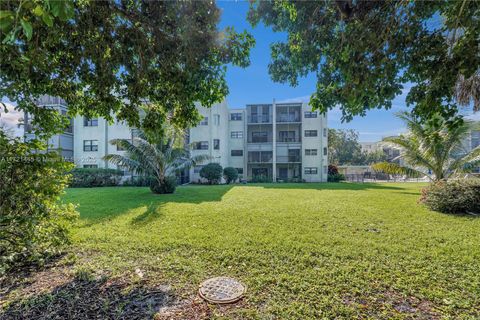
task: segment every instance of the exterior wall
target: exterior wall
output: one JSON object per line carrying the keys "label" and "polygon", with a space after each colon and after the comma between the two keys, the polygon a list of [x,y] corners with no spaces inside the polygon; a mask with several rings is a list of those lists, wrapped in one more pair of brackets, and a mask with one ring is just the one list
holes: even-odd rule
{"label": "exterior wall", "polygon": [[[124,123],[115,121],[114,123],[110,124],[103,118],[98,118],[98,126],[84,126],[84,116],[77,116],[74,120],[74,161],[77,167],[81,168],[87,166],[95,165],[99,168],[110,168],[117,169],[116,166],[103,160],[102,157],[108,154],[123,154],[125,151],[118,151],[115,146],[112,145],[108,142],[113,139],[131,139],[132,137],[131,129]],[[98,151],[84,151],[84,140],[98,140]]]}
{"label": "exterior wall", "polygon": [[[208,121],[207,126],[201,123],[195,127],[191,128],[189,133],[190,143],[194,143],[202,141],[208,141],[208,149],[204,150],[191,150],[191,156],[208,154],[211,158],[210,162],[214,162],[218,163],[223,167],[229,166],[228,163],[229,153],[228,138],[229,112],[225,101],[221,103],[214,105],[210,108],[207,108],[197,105],[197,109],[204,119]],[[190,168],[190,181],[196,181],[200,180],[199,172],[200,166],[196,168]],[[219,149],[214,149],[214,140],[218,139],[220,142]]]}
{"label": "exterior wall", "polygon": [[[47,144],[47,150],[57,150],[64,159],[68,161],[73,161],[74,157],[74,148],[73,144],[74,140],[73,125],[73,121],[71,121],[71,124],[63,133],[55,135],[48,139]],[[64,100],[54,97],[46,96],[42,96],[37,102],[38,106],[55,110],[59,113],[66,116],[68,108]],[[28,140],[32,139],[36,136],[32,133],[30,133],[31,125],[30,117],[29,113],[24,115],[25,131],[25,139]]]}
{"label": "exterior wall", "polygon": [[[239,169],[239,175],[240,179],[246,178],[246,159],[247,155],[245,151],[246,150],[245,145],[246,134],[247,134],[245,125],[246,121],[246,114],[245,109],[230,109],[228,119],[228,130],[227,134],[228,146],[228,166],[233,167]],[[232,156],[231,153],[232,150],[243,150],[243,156]],[[241,114],[241,120],[232,120],[231,115],[234,114]],[[232,137],[232,132],[237,133],[242,131],[242,138]]]}
{"label": "exterior wall", "polygon": [[[312,108],[305,103],[302,106],[302,128],[303,132],[302,141],[302,173],[303,179],[308,182],[323,182],[327,181],[328,173],[328,154],[323,151],[328,151],[328,139],[327,114],[323,115],[317,112],[317,118],[305,118],[305,112],[310,112]],[[317,130],[318,134],[317,137],[305,137],[305,130]],[[311,167],[318,167],[317,174],[305,174],[305,168],[309,168]],[[306,155],[306,149],[317,149],[317,156],[310,156]]]}

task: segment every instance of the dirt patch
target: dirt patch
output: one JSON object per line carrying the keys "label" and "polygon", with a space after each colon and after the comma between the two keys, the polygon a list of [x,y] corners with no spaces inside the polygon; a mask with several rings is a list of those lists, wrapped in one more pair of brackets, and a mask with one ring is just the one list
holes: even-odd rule
{"label": "dirt patch", "polygon": [[442,318],[435,310],[434,304],[430,301],[424,300],[411,296],[405,296],[394,291],[388,290],[389,291],[379,292],[377,294],[366,296],[346,296],[343,300],[344,304],[356,309],[362,317],[368,318],[369,317],[377,318],[381,319],[386,318],[386,314],[393,316],[396,314],[403,314],[409,319],[435,320]]}

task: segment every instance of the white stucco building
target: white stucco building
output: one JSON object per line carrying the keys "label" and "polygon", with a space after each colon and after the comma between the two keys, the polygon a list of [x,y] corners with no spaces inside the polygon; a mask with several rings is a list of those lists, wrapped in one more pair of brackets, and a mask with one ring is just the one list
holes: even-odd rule
{"label": "white stucco building", "polygon": [[[327,118],[310,108],[306,103],[255,104],[249,105],[244,109],[229,109],[225,101],[208,108],[197,106],[203,119],[196,127],[189,129],[187,142],[192,145],[191,154],[207,154],[212,158],[211,162],[217,162],[223,167],[235,167],[243,179],[258,181],[301,181],[314,182],[327,181]],[[115,168],[115,166],[101,159],[107,154],[124,153],[108,142],[113,139],[133,139],[133,130],[125,124],[117,122],[110,124],[103,118],[90,119],[77,116],[74,120],[74,161],[77,167],[92,168]],[[199,181],[201,165],[190,169],[189,180],[193,182]]]}

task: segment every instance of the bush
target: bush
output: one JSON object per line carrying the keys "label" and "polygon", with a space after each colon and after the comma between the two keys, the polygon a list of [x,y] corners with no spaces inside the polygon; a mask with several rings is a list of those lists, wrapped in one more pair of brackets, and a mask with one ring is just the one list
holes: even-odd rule
{"label": "bush", "polygon": [[122,185],[125,186],[148,187],[149,187],[153,178],[154,177],[138,176],[133,176],[128,179],[124,181]]}
{"label": "bush", "polygon": [[224,167],[223,173],[227,184],[231,184],[229,183],[234,182],[238,179],[238,170],[232,167],[226,167],[225,169]]}
{"label": "bush", "polygon": [[154,193],[159,194],[163,194],[174,193],[176,189],[177,182],[177,178],[174,176],[170,176],[165,178],[163,183],[159,184],[157,180],[153,179],[150,180],[150,190]]}
{"label": "bush", "polygon": [[345,176],[343,174],[337,173],[335,174],[328,174],[327,181],[330,182],[338,182],[343,181],[345,180]]}
{"label": "bush", "polygon": [[461,214],[462,213],[469,213],[480,214],[480,179],[462,179],[460,180],[452,180],[433,183],[422,190],[422,197],[420,200],[432,210],[447,213]]}
{"label": "bush", "polygon": [[200,177],[204,178],[204,179],[208,180],[209,184],[215,184],[219,183],[222,177],[223,170],[221,165],[217,163],[210,163],[206,165],[200,170]]}
{"label": "bush", "polygon": [[252,183],[269,183],[273,182],[272,178],[269,177],[264,175],[255,175],[257,176],[253,176],[251,180]]}
{"label": "bush", "polygon": [[68,234],[68,222],[74,219],[77,215],[73,204],[62,204],[59,199],[70,177],[67,173],[74,165],[64,161],[56,152],[32,152],[45,146],[36,141],[22,142],[19,138],[14,139],[8,138],[0,129],[0,224],[1,228],[0,245],[0,275],[16,267],[34,264],[41,265],[48,258],[58,254],[69,241]]}
{"label": "bush", "polygon": [[69,187],[94,187],[115,186],[119,185],[123,174],[121,170],[110,169],[94,168],[76,168],[71,171],[72,177],[72,181]]}
{"label": "bush", "polygon": [[328,175],[335,175],[339,174],[338,169],[339,168],[335,165],[329,165],[328,168]]}

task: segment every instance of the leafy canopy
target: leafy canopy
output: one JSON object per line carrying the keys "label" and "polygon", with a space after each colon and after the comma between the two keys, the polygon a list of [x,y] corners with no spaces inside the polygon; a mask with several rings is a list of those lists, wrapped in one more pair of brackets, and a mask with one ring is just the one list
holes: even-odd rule
{"label": "leafy canopy", "polygon": [[[196,101],[205,106],[221,101],[229,91],[225,80],[226,64],[230,63],[243,67],[249,65],[249,51],[255,40],[246,32],[238,33],[230,27],[221,32],[217,28],[221,12],[214,2],[200,1],[67,0],[63,1],[41,0],[0,1],[0,95],[18,103],[18,108],[34,115],[34,122],[50,133],[62,131],[59,117],[56,113],[36,106],[34,102],[42,94],[63,98],[68,104],[71,115],[79,113],[90,117],[101,116],[111,120],[114,113],[119,120],[125,120],[132,126],[153,129],[166,120],[168,114],[176,125],[185,126],[196,123],[198,115],[194,105]],[[138,113],[140,106],[148,103],[145,116],[142,120]]]}
{"label": "leafy canopy", "polygon": [[367,0],[303,1],[273,0],[252,2],[249,19],[253,25],[262,22],[275,30],[288,33],[288,40],[272,43],[271,48],[272,61],[268,68],[273,81],[297,85],[299,77],[315,72],[317,77],[317,88],[309,103],[314,107],[324,112],[338,105],[342,107],[343,119],[348,121],[357,115],[364,116],[367,110],[375,108],[391,108],[393,99],[409,84],[414,83],[407,96],[407,104],[413,105],[416,114],[427,118],[439,111],[446,118],[452,117],[457,107],[454,103],[456,80],[473,77],[480,65],[479,45],[480,37],[480,2],[444,0],[432,1],[405,1],[391,0],[373,1]]}

